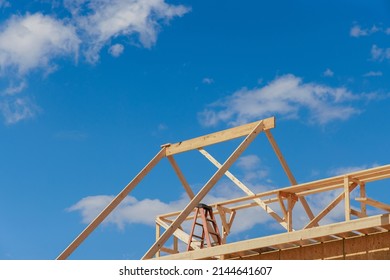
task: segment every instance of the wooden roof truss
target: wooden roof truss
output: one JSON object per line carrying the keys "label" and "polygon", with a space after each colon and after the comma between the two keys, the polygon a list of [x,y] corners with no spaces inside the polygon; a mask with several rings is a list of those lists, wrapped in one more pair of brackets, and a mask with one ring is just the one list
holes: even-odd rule
{"label": "wooden roof truss", "polygon": [[[380,219],[367,216],[367,205],[373,206],[386,212],[390,212],[390,205],[367,197],[366,190],[366,183],[390,177],[390,165],[370,169],[303,184],[298,184],[284,158],[271,132],[275,125],[275,118],[273,117],[173,144],[165,144],[157,154],[110,203],[56,259],[66,259],[88,236],[121,202],[158,163],[162,159],[166,156],[191,201],[186,206],[182,211],[160,215],[156,219],[156,241],[145,254],[142,259],[165,258],[193,259],[198,258],[231,258],[235,256],[304,245],[356,235],[390,230],[389,216],[384,216]],[[265,134],[290,182],[291,186],[256,194],[228,170],[233,164],[261,132]],[[180,252],[179,242],[188,243],[189,235],[182,227],[184,222],[193,218],[193,210],[224,175],[246,194],[245,196],[213,204],[214,212],[220,218],[223,245],[199,250],[197,242],[190,242],[194,250],[187,252]],[[244,243],[225,244],[234,222],[237,211],[253,207],[259,207],[268,214],[285,229],[286,233]],[[198,192],[194,193],[175,159],[174,155],[192,150],[197,150],[217,168],[215,172]],[[223,163],[218,162],[205,148],[211,145],[235,139],[241,137],[245,138]],[[307,200],[308,195],[337,190],[341,190],[339,195],[318,213],[314,214]],[[345,221],[339,225],[332,224],[330,229],[326,229],[318,224],[338,205],[344,201]],[[293,210],[297,203],[301,204],[307,216],[308,222],[302,229],[293,229]],[[351,191],[359,189],[360,196],[355,200],[359,202],[359,209],[354,209],[351,205]],[[352,229],[352,224],[360,219],[363,227],[356,226]],[[173,241],[170,249],[165,245],[171,237]]]}

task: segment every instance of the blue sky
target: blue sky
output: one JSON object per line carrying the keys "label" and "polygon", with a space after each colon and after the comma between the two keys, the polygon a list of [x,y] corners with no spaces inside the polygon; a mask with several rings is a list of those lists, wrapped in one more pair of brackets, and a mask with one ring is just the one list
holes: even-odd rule
{"label": "blue sky", "polygon": [[[390,129],[389,115],[390,101],[390,3],[386,1],[181,1],[102,0],[25,1],[0,0],[0,259],[54,259],[82,230],[86,224],[158,151],[161,144],[176,142],[275,115],[278,126],[272,131],[298,182],[305,182],[353,170],[388,164]],[[95,231],[70,257],[76,259],[139,259],[154,242],[153,216],[186,205],[184,190],[165,160],[140,185],[109,220]],[[245,154],[231,170],[257,191],[289,185],[265,137],[261,135],[256,143]],[[176,158],[193,189],[199,189],[213,170],[196,152]],[[267,234],[275,230],[268,218],[259,213],[259,221],[242,220],[230,237],[232,241]],[[237,194],[224,179],[212,194],[210,199],[225,199]],[[237,142],[233,141],[219,147],[211,147],[212,154],[222,161]],[[380,193],[373,188],[372,194]]]}

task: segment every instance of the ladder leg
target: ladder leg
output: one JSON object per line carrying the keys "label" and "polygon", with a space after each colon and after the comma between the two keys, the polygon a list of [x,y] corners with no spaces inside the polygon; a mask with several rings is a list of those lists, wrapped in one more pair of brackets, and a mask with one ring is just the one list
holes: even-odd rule
{"label": "ladder leg", "polygon": [[206,217],[208,212],[209,211],[203,208],[199,210],[201,215],[203,226],[203,231],[207,242],[207,246],[210,247],[212,247],[212,244],[210,239],[210,235],[207,224],[208,224],[207,218]]}
{"label": "ladder leg", "polygon": [[195,212],[193,221],[191,230],[187,246],[187,251],[191,250],[191,245],[194,232],[196,224],[199,211],[199,207],[198,209],[197,207]]}

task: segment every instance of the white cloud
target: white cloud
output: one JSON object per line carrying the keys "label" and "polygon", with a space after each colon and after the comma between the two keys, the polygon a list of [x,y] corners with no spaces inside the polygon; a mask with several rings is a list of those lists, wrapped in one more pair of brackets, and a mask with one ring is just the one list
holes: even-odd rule
{"label": "white cloud", "polygon": [[11,100],[7,100],[7,99],[0,101],[0,112],[3,116],[5,123],[9,125],[16,123],[20,121],[34,117],[38,111],[38,107],[28,98],[16,98]]}
{"label": "white cloud", "polygon": [[359,37],[368,36],[378,32],[382,30],[375,25],[374,25],[370,28],[361,28],[360,25],[355,24],[351,29],[350,32],[350,36],[355,37]]}
{"label": "white cloud", "polygon": [[324,71],[323,76],[328,77],[333,77],[334,76],[334,72],[330,69],[328,68]]}
{"label": "white cloud", "polygon": [[38,13],[34,14],[28,14],[25,16],[14,16],[9,19],[2,28],[0,32],[0,69],[3,74],[10,69],[16,69],[18,74],[22,75],[37,68],[45,68],[50,67],[51,62],[54,58],[72,55],[76,58],[80,42],[77,36],[74,27],[51,17]]}
{"label": "white cloud", "polygon": [[121,44],[116,44],[114,45],[109,48],[109,52],[112,56],[117,57],[118,57],[122,54],[124,50],[124,46]]}
{"label": "white cloud", "polygon": [[205,84],[210,84],[214,83],[214,80],[212,78],[206,77],[202,79],[202,83]]}
{"label": "white cloud", "polygon": [[374,60],[378,61],[382,61],[386,59],[390,59],[390,48],[381,48],[374,44],[371,49],[371,58]]}
{"label": "white cloud", "polygon": [[92,1],[82,0],[74,1],[65,1],[65,5],[72,13],[75,24],[80,30],[87,43],[85,53],[87,60],[93,63],[99,59],[99,53],[102,47],[112,39],[120,36],[131,37],[136,36],[143,46],[149,48],[156,42],[160,24],[160,22],[165,22],[177,16],[182,16],[190,10],[186,7],[181,5],[176,6],[167,4],[164,0],[152,0],[148,1],[138,0],[115,0],[111,1],[103,0],[98,0]]}
{"label": "white cloud", "polygon": [[[96,63],[99,59],[99,55],[102,48],[111,44],[112,40],[120,36],[126,37],[127,41],[138,42],[144,47],[149,48],[155,44],[161,25],[169,22],[172,18],[185,15],[190,9],[182,5],[171,5],[162,0],[115,0],[111,1],[103,0],[64,0],[63,6],[70,11],[71,17],[62,19],[40,13],[12,16],[0,26],[0,77],[8,81],[9,86],[5,89],[0,89],[0,93],[7,95],[14,95],[23,91],[26,87],[29,74],[34,71],[41,70],[45,76],[57,70],[56,60],[66,57],[73,57],[77,62],[79,53],[83,54],[87,62]],[[22,108],[20,103],[23,98],[16,98],[12,100],[1,100],[2,106],[1,111],[8,123],[15,123],[23,119],[34,116],[33,110],[28,110],[26,105]],[[121,56],[125,46],[116,44],[109,48],[109,53],[115,57]],[[0,0],[0,8],[10,6],[9,1]],[[17,86],[11,81],[19,81]],[[55,6],[63,5],[56,1]]]}
{"label": "white cloud", "polygon": [[383,73],[380,71],[370,71],[368,72],[364,74],[363,73],[363,77],[372,77],[383,76]]}
{"label": "white cloud", "polygon": [[15,85],[15,84],[11,82],[11,84],[4,90],[5,95],[14,95],[23,91],[27,86],[27,85],[26,81],[22,80],[22,81]]}
{"label": "white cloud", "polygon": [[261,161],[259,157],[256,155],[248,155],[246,156],[241,156],[237,161],[237,166],[238,166],[244,170],[246,171],[251,170],[258,168],[259,165]]}
{"label": "white cloud", "polygon": [[358,114],[360,110],[352,106],[351,102],[360,98],[343,87],[336,88],[314,83],[304,83],[301,78],[289,74],[277,78],[264,87],[251,89],[243,88],[237,91],[230,96],[219,100],[207,106],[207,108],[199,114],[199,119],[202,125],[207,126],[214,126],[221,122],[225,122],[231,125],[246,123],[253,120],[268,117],[274,115],[280,115],[286,118],[301,118],[306,114],[309,122],[314,123],[325,124],[332,121],[349,119],[352,116]]}
{"label": "white cloud", "polygon": [[[167,213],[184,208],[186,202],[184,198],[170,203],[165,203],[157,199],[150,199],[138,200],[131,196],[127,196],[122,202],[109,216],[105,221],[105,223],[114,224],[119,228],[123,228],[126,224],[137,223],[139,224],[154,225],[156,215]],[[68,209],[68,211],[80,211],[83,223],[89,223],[111,202],[114,196],[106,195],[100,195],[98,196],[90,196],[82,199]]]}

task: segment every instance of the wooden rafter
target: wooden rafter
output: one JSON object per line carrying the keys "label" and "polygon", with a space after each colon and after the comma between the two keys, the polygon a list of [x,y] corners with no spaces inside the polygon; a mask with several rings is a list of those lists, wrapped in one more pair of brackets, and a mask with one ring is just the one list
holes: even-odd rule
{"label": "wooden rafter", "polygon": [[165,148],[162,148],[156,156],[137,174],[134,178],[101,212],[84,230],[57,258],[58,260],[62,260],[67,258],[89,235],[120,203],[139,183],[157,164],[166,154]]}

